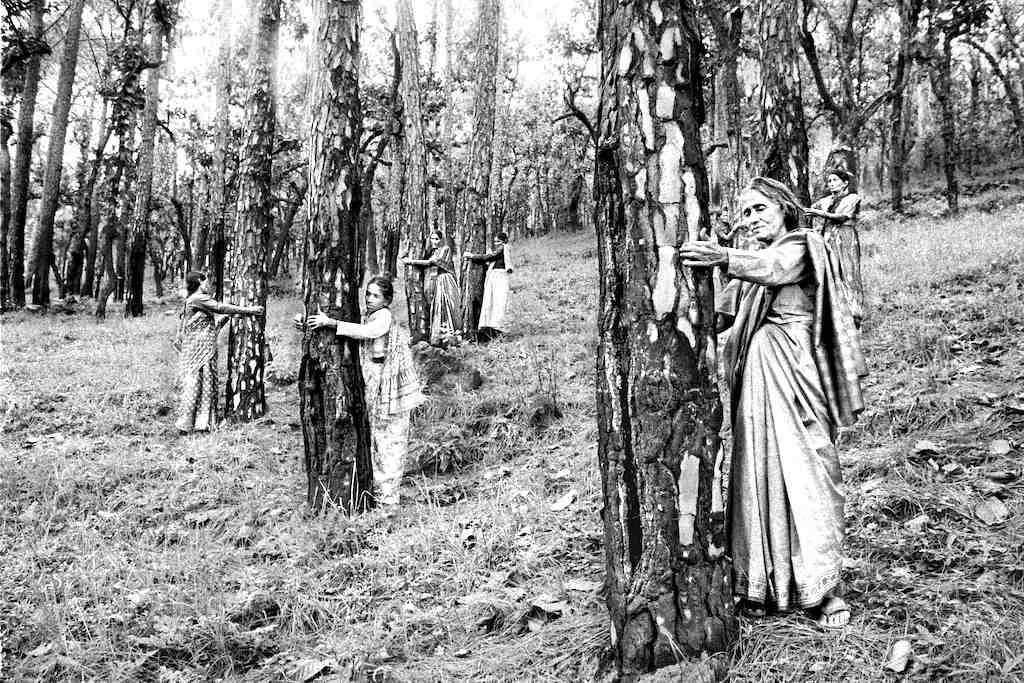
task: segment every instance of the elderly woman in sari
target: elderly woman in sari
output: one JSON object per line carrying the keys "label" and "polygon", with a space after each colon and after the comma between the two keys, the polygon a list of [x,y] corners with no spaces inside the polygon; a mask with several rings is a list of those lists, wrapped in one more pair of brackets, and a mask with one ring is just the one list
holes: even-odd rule
{"label": "elderly woman in sari", "polygon": [[226,321],[227,317],[216,320],[215,315],[238,315],[255,316],[264,313],[261,306],[243,307],[217,301],[210,296],[208,281],[204,273],[192,271],[185,275],[186,299],[180,314],[178,333],[175,342],[179,352],[179,371],[182,387],[176,426],[180,434],[208,431],[215,423],[217,387],[217,333]]}
{"label": "elderly woman in sari", "polygon": [[[821,231],[826,241],[838,258],[844,279],[853,291],[856,306],[863,311],[864,303],[864,291],[861,273],[861,251],[857,223],[860,208],[861,198],[855,193],[850,191],[851,174],[842,169],[834,169],[827,172],[826,179],[829,194],[815,202],[804,212],[810,216],[821,219]],[[857,312],[858,319],[861,313]]]}
{"label": "elderly woman in sari", "polygon": [[424,293],[429,313],[429,343],[434,346],[441,346],[451,341],[457,340],[460,334],[460,296],[457,282],[454,275],[454,265],[450,248],[444,244],[442,234],[435,230],[430,236],[430,244],[431,250],[427,258],[422,260],[403,258],[403,264],[425,269]]}
{"label": "elderly woman in sari", "polygon": [[679,250],[684,264],[692,266],[721,266],[732,278],[718,299],[719,327],[732,326],[723,356],[731,393],[733,444],[729,505],[729,521],[735,590],[748,613],[763,614],[766,608],[784,611],[798,608],[811,609],[823,626],[837,628],[847,624],[851,612],[841,596],[842,547],[844,536],[844,500],[841,471],[835,444],[839,427],[850,424],[863,406],[859,381],[865,370],[859,340],[845,300],[838,295],[834,261],[819,234],[799,228],[801,210],[791,190],[774,180],[756,177],[740,197],[740,219],[763,248],[755,251],[727,248],[708,241],[689,242]]}

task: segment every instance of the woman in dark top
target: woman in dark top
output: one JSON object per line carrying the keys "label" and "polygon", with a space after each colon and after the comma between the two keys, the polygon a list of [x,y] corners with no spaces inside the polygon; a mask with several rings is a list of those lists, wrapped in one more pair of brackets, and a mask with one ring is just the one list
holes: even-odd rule
{"label": "woman in dark top", "polygon": [[434,346],[441,346],[451,340],[458,338],[461,333],[460,326],[460,294],[454,274],[454,266],[450,248],[444,244],[442,234],[435,230],[430,237],[431,252],[426,259],[403,259],[404,264],[425,269],[424,295],[429,307],[429,343]]}

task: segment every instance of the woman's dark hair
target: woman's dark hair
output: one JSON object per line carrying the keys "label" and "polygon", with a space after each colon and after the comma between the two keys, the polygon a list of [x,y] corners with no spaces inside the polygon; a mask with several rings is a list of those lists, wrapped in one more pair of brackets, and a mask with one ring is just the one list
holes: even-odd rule
{"label": "woman's dark hair", "polygon": [[187,293],[190,295],[197,291],[201,283],[206,280],[206,274],[198,271],[189,271],[185,276],[185,282]]}
{"label": "woman's dark hair", "polygon": [[431,238],[432,237],[437,237],[440,241],[444,242],[444,237],[440,230],[435,230],[430,233]]}
{"label": "woman's dark hair", "polygon": [[783,213],[785,227],[788,232],[800,227],[803,210],[793,191],[786,185],[773,179],[764,177],[755,177],[748,184],[744,191],[756,191],[780,206]]}
{"label": "woman's dark hair", "polygon": [[367,283],[367,288],[371,285],[376,285],[380,291],[385,301],[389,304],[392,302],[394,294],[394,287],[390,275],[386,273],[382,273],[371,278]]}
{"label": "woman's dark hair", "polygon": [[831,175],[834,175],[839,178],[845,183],[849,183],[852,177],[850,173],[844,169],[840,168],[833,168],[828,170],[827,169],[825,176],[826,178]]}
{"label": "woman's dark hair", "polygon": [[502,231],[497,234],[496,238],[502,242],[507,243],[508,239],[508,236],[506,232]]}

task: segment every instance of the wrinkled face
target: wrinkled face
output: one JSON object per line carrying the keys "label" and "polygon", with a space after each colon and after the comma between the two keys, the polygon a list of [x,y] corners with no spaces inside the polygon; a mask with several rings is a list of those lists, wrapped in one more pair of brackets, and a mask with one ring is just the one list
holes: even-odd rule
{"label": "wrinkled face", "polygon": [[375,309],[385,305],[386,301],[378,285],[376,284],[369,284],[366,290],[365,296],[367,308]]}
{"label": "wrinkled face", "polygon": [[432,234],[429,239],[430,244],[432,248],[438,248],[441,244],[441,240],[439,236],[435,234]]}
{"label": "wrinkled face", "polygon": [[778,203],[755,190],[748,190],[741,195],[739,207],[741,226],[749,230],[752,237],[764,244],[770,244],[774,242],[786,233],[783,208]]}
{"label": "wrinkled face", "polygon": [[845,190],[848,183],[837,175],[833,174],[829,174],[826,179],[827,187],[831,193],[837,193]]}

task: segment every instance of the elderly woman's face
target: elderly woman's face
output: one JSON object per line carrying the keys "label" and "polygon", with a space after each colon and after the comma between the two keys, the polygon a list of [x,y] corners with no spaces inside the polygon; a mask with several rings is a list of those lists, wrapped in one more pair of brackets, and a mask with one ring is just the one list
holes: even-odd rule
{"label": "elderly woman's face", "polygon": [[833,193],[836,193],[844,190],[847,184],[844,180],[837,175],[833,174],[829,174],[826,180],[829,191]]}
{"label": "elderly woman's face", "polygon": [[741,225],[750,231],[753,238],[764,244],[771,244],[781,237],[786,233],[784,213],[781,205],[763,194],[755,190],[748,190],[741,195],[739,208]]}

